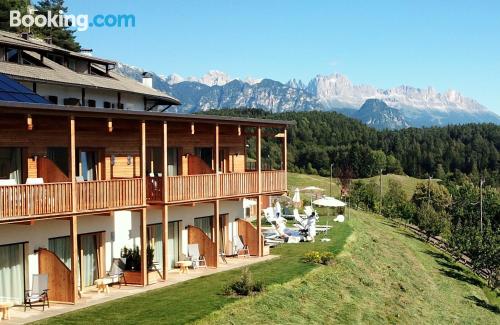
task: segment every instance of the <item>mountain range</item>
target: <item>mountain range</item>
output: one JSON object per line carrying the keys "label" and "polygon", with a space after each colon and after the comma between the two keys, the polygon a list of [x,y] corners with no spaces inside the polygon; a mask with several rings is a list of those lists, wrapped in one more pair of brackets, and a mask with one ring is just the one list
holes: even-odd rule
{"label": "mountain range", "polygon": [[[225,108],[259,108],[274,112],[319,110],[328,111],[336,111],[362,121],[368,125],[380,129],[392,129],[477,122],[478,123],[489,122],[500,124],[500,117],[476,101],[463,96],[455,90],[440,93],[431,87],[423,89],[407,86],[401,86],[389,89],[379,89],[369,85],[355,85],[347,77],[340,74],[318,75],[307,83],[294,79],[284,83],[270,79],[257,79],[253,78],[235,79],[222,72],[214,70],[201,77],[183,77],[177,74],[163,76],[150,72],[153,77],[153,87],[176,97],[182,102],[181,106],[169,109],[178,112],[190,113]],[[141,81],[144,69],[118,63],[115,71],[125,76]]]}

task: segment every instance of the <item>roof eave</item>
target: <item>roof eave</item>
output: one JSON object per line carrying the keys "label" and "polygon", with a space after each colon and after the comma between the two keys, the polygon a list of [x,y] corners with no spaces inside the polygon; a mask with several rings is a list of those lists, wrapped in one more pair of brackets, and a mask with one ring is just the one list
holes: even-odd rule
{"label": "roof eave", "polygon": [[85,117],[108,118],[117,118],[141,120],[174,121],[210,123],[230,124],[234,125],[238,124],[248,126],[285,127],[296,125],[295,121],[276,120],[249,118],[242,118],[212,115],[202,115],[174,113],[164,112],[166,113],[141,111],[110,109],[101,109],[77,106],[65,106],[49,104],[40,104],[0,101],[0,112],[11,113],[23,113],[47,115],[60,116],[68,116],[72,115]]}

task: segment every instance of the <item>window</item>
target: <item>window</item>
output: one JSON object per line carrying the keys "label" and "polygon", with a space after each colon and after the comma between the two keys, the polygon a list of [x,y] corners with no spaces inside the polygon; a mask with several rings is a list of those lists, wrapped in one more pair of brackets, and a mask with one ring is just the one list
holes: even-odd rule
{"label": "window", "polygon": [[[162,153],[162,147],[151,147],[147,149],[147,164],[146,169],[147,175],[155,174],[153,175],[156,176],[160,173],[162,173],[162,166],[163,162]],[[178,148],[168,148],[167,151],[168,173],[169,176],[178,176]]]}
{"label": "window", "polygon": [[9,301],[12,301],[17,304],[23,303],[25,282],[24,259],[24,243],[18,244],[0,245],[0,280],[2,284],[0,287],[0,297]]}
{"label": "window", "polygon": [[50,53],[48,53],[47,56],[47,58],[61,65],[65,64],[64,63],[64,57],[62,56]]}
{"label": "window", "polygon": [[71,269],[71,248],[70,237],[68,236],[63,236],[65,237],[51,238],[49,240],[49,244],[48,249],[54,253],[67,267]]}
{"label": "window", "polygon": [[169,265],[170,269],[174,269],[175,263],[181,259],[180,253],[181,241],[181,222],[179,221],[168,222],[168,251]]}
{"label": "window", "polygon": [[150,247],[154,249],[153,254],[153,262],[158,270],[162,271],[163,267],[163,229],[162,224],[147,225],[147,235],[149,248]]}
{"label": "window", "polygon": [[53,104],[57,105],[58,103],[58,97],[56,96],[48,96],[48,98],[47,98],[49,101],[50,102]]}
{"label": "window", "polygon": [[195,155],[202,159],[205,162],[209,168],[212,168],[213,151],[211,147],[197,147],[199,148],[195,148]]}
{"label": "window", "polygon": [[99,162],[99,153],[96,151],[80,150],[78,157],[78,166],[77,170],[79,171],[78,176],[81,176],[85,181],[98,180],[99,178],[99,168],[98,170]]}
{"label": "window", "polygon": [[64,174],[68,175],[68,151],[66,147],[50,147],[48,148],[47,149],[47,157],[54,162],[54,163]]}
{"label": "window", "polygon": [[22,183],[22,152],[21,148],[0,148],[0,179],[14,179],[18,185]]}
{"label": "window", "polygon": [[76,98],[65,98],[63,102],[64,105],[73,106],[81,106],[80,101],[80,99]]}
{"label": "window", "polygon": [[67,62],[67,67],[71,70],[75,71],[76,69],[76,60],[72,59],[68,59]]}
{"label": "window", "polygon": [[201,229],[209,238],[212,238],[213,218],[213,216],[206,216],[208,217],[203,217],[195,218],[194,221],[194,226]]}
{"label": "window", "polygon": [[111,103],[108,101],[104,101],[103,103],[103,107],[106,108],[111,108]]}
{"label": "window", "polygon": [[6,53],[5,61],[15,63],[19,63],[19,50],[14,48],[7,48]]}
{"label": "window", "polygon": [[163,163],[161,148],[159,147],[152,147],[147,149],[147,162],[146,171],[147,175],[148,175],[152,176],[151,174],[155,174],[153,176],[157,176],[157,174],[162,172],[162,161]]}
{"label": "window", "polygon": [[168,166],[168,175],[171,176],[177,176],[178,174],[178,149],[176,148],[168,148],[168,153],[167,151],[168,159],[167,158]]}
{"label": "window", "polygon": [[90,107],[96,107],[96,101],[91,99],[90,99],[88,100],[87,101],[87,106]]}
{"label": "window", "polygon": [[28,54],[27,52],[23,51],[21,51],[21,57],[22,63],[23,65],[38,66],[45,67],[41,60],[41,56],[35,57],[35,55]]}

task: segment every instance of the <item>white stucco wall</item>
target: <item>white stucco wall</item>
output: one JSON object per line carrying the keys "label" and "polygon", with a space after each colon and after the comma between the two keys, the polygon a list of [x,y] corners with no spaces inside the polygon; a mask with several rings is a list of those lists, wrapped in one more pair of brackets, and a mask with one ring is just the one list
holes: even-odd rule
{"label": "white stucco wall", "polygon": [[[82,93],[81,87],[63,86],[37,82],[36,89],[36,93],[44,97],[53,96],[58,96],[58,105],[63,105],[65,98],[76,98],[81,99]],[[96,101],[96,107],[100,108],[104,107],[104,100],[117,105],[118,99],[117,91],[101,89],[86,88],[85,93],[85,99],[87,100],[91,99]],[[144,109],[143,95],[121,92],[121,101],[124,105],[124,110],[136,110],[143,111]],[[29,89],[33,89],[33,82],[20,82]]]}
{"label": "white stucco wall", "polygon": [[[91,215],[78,217],[78,234],[98,232],[105,231],[105,266],[107,271],[110,267],[112,258],[120,257],[121,248],[126,247],[140,246],[140,212],[118,211],[110,215]],[[38,257],[35,251],[39,248],[48,248],[48,239],[58,237],[69,236],[70,230],[70,223],[66,220],[40,220],[31,225],[13,224],[0,225],[0,245],[26,242],[28,259],[26,264],[30,283],[33,274],[38,274]],[[169,221],[181,221],[182,233],[182,253],[187,255],[187,236],[186,225],[194,225],[194,218],[213,215],[213,204],[205,203],[192,206],[178,206],[169,208]],[[229,214],[229,241],[237,232],[236,218],[244,218],[243,201],[220,201],[220,214]],[[160,208],[147,208],[147,224],[161,223],[162,219]]]}

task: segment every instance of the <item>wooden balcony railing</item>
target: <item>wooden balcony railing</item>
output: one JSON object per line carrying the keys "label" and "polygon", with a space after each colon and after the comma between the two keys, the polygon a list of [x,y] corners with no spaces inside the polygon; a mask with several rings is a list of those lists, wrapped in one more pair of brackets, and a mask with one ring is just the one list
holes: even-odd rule
{"label": "wooden balcony railing", "polygon": [[258,193],[258,173],[254,172],[247,172],[243,173],[236,173],[220,174],[220,195],[223,197],[230,196],[234,196],[246,194],[251,194]]}
{"label": "wooden balcony railing", "polygon": [[286,191],[287,180],[286,178],[287,176],[284,170],[278,170],[276,171],[262,171],[262,192],[265,193],[271,192]]}
{"label": "wooden balcony railing", "polygon": [[203,175],[175,176],[168,177],[168,186],[169,202],[200,200],[214,198],[216,197],[216,174],[205,174]]}
{"label": "wooden balcony railing", "polygon": [[76,185],[77,191],[77,207],[78,211],[86,211],[110,209],[123,208],[124,209],[133,207],[142,206],[143,201],[142,184],[142,178],[130,178],[128,179],[119,179],[95,181],[78,182]]}
{"label": "wooden balcony railing", "polygon": [[52,183],[32,185],[24,185],[0,186],[0,219],[5,218],[28,217],[32,216],[49,215],[64,213],[72,211],[71,201],[71,183],[66,182],[62,183]]}
{"label": "wooden balcony railing", "polygon": [[[168,198],[168,202],[184,202],[213,199],[217,197],[216,184],[216,174],[204,174],[202,175],[174,176],[168,176],[168,187],[169,193]],[[219,180],[220,184],[219,197],[223,198],[244,195],[258,194],[258,172],[245,172],[243,173],[227,173],[219,174]],[[286,175],[284,171],[279,170],[277,171],[266,171],[262,172],[262,191],[266,193],[286,191]],[[148,203],[155,203],[164,202],[164,196],[162,192],[163,184],[163,177],[148,177],[147,182],[147,199]]]}

